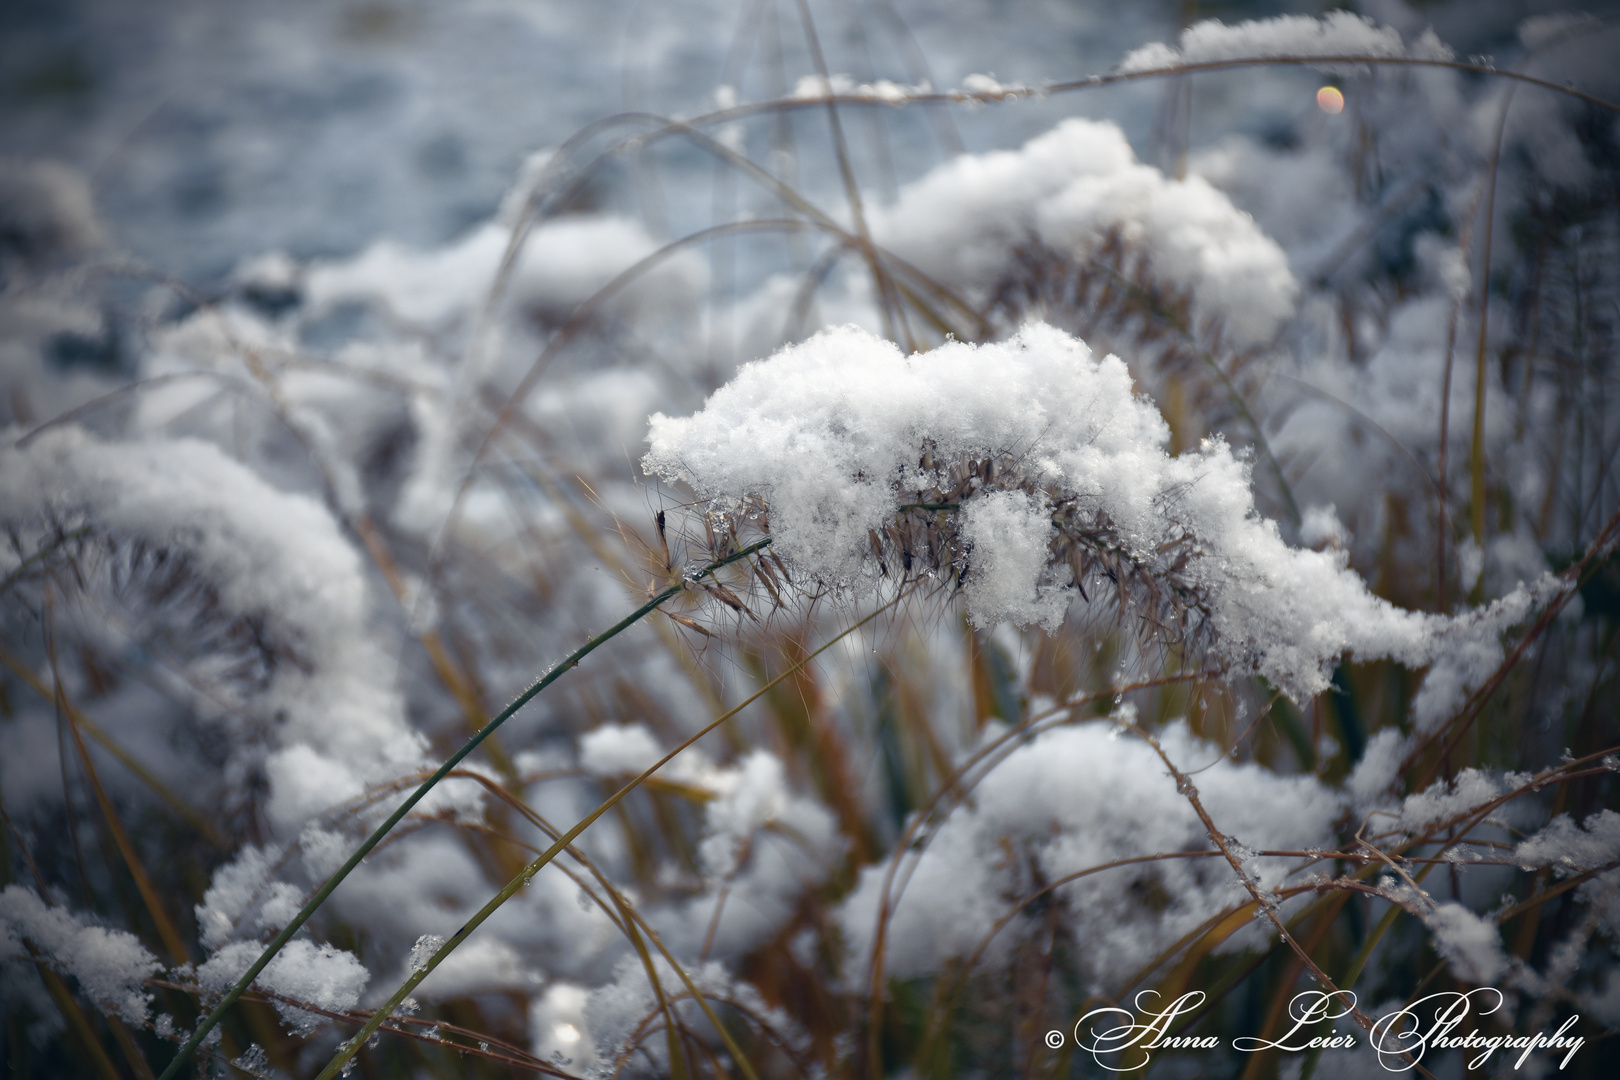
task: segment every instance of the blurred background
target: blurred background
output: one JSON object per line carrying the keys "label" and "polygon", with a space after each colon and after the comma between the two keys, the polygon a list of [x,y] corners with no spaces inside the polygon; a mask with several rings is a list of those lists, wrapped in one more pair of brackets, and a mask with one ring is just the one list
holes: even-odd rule
{"label": "blurred background", "polygon": [[[420,247],[441,245],[490,215],[528,153],[558,144],[589,121],[628,108],[687,116],[713,109],[716,86],[733,85],[742,101],[778,96],[811,68],[790,8],[739,0],[485,0],[451,4],[410,0],[243,0],[224,5],[201,0],[9,0],[0,7],[0,146],[5,157],[58,160],[86,175],[114,244],[190,280],[219,275],[247,256],[278,248],[297,258],[350,253],[383,234]],[[813,5],[830,71],[948,88],[975,71],[1030,85],[1107,70],[1125,52],[1201,17],[1235,21],[1286,12],[1319,13],[1339,4],[1153,0],[1122,5],[1075,0],[831,0]],[[1069,113],[1106,115],[1123,125],[1140,154],[1150,159],[1163,86],[1149,83],[1007,109],[955,112],[954,123],[969,151],[1017,145]],[[1375,0],[1354,7],[1398,26],[1430,24],[1459,54],[1510,54],[1523,19],[1573,5],[1519,0],[1446,0],[1414,4]],[[1195,145],[1236,129],[1276,135],[1309,106],[1312,77],[1300,72],[1298,94],[1278,95],[1276,79],[1205,79],[1188,136]],[[929,123],[909,115],[891,118],[889,165],[904,181],[939,160]],[[705,172],[701,195],[678,183],[706,211],[709,162],[691,158]],[[882,182],[882,164],[873,160],[866,182]],[[856,138],[857,155],[873,144]]]}
{"label": "blurred background", "polygon": [[[1224,863],[1205,859],[1207,834],[1142,741],[1114,738],[1123,710],[1209,770],[1247,844],[1284,851],[1315,958],[1375,1002],[1469,979],[1389,889],[1307,896],[1320,847],[1357,888],[1377,871],[1352,850],[1373,807],[1433,898],[1463,904],[1523,991],[1522,1027],[1577,1006],[1593,1039],[1620,1027],[1620,880],[1620,805],[1606,764],[1517,791],[1514,815],[1388,825],[1433,784],[1483,777],[1453,808],[1620,743],[1620,559],[1599,552],[1619,509],[1620,129],[1604,106],[1461,69],[1273,66],[1143,80],[1008,103],[841,108],[841,143],[821,105],[778,107],[642,146],[652,121],[817,92],[815,49],[850,83],[945,89],[1077,80],[1201,21],[1327,14],[1338,5],[1147,0],[396,0],[0,0],[0,750],[2,930],[42,911],[122,933],[156,958],[129,966],[129,1029],[74,977],[89,1018],[22,962],[0,972],[6,1062],[16,1075],[90,1074],[103,1043],[104,1079],[165,1061],[213,989],[196,966],[252,953],[406,787],[555,661],[729,543],[689,490],[643,473],[649,414],[691,415],[746,362],[845,321],[917,344],[996,339],[1039,317],[1125,358],[1183,454],[1215,435],[1250,457],[1257,508],[1293,546],[1335,552],[1381,598],[1410,611],[1462,617],[1595,553],[1561,618],[1482,637],[1473,679],[1525,633],[1537,639],[1444,746],[1411,719],[1425,675],[1387,661],[1340,663],[1325,694],[1292,704],[1252,672],[1205,679],[1197,650],[1086,596],[1058,633],[971,625],[952,596],[968,565],[937,567],[936,592],[855,632],[875,604],[783,591],[765,563],[638,625],[526,709],[311,922],[310,970],[344,977],[282,984],[337,1023],[259,997],[229,1017],[222,1054],[248,1075],[310,1075],[413,968],[421,942],[453,932],[547,841],[537,813],[566,828],[644,765],[779,675],[787,681],[586,835],[578,880],[548,869],[421,991],[417,1031],[362,1056],[362,1075],[464,1076],[485,1038],[477,1075],[633,1048],[646,1075],[669,1072],[648,984],[600,878],[623,888],[692,968],[784,1021],[785,1040],[744,1022],[769,1076],[812,1063],[830,1075],[1071,1075],[1083,1069],[1039,1042],[1099,996],[1147,986],[1219,990],[1207,1031],[1274,1031],[1304,975],[1292,952],[1260,932]],[[1462,60],[1513,67],[1620,101],[1619,6],[1482,0],[1352,4],[1415,54],[1431,31]],[[883,295],[853,239],[845,152],[879,244],[922,270],[903,299]],[[1578,880],[1553,856],[1505,851],[1559,829],[1586,844]],[[730,1072],[691,1001],[674,1016],[714,1076]],[[886,867],[940,882],[877,916]],[[1616,1076],[1611,1040],[1577,1060],[1586,1077]],[[888,915],[906,925],[888,982],[879,970]],[[984,746],[1044,726],[961,783]],[[979,905],[940,902],[972,870]],[[1070,211],[1076,235],[1040,231]]]}

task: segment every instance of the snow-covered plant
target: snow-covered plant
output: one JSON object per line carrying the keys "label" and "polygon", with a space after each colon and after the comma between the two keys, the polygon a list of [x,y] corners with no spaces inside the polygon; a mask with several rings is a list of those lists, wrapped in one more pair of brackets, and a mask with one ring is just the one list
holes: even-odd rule
{"label": "snow-covered plant", "polygon": [[[345,12],[340,33],[281,49],[293,113],[331,97],[367,134],[307,142],[335,161],[439,122],[426,100],[501,74],[506,45],[551,88],[526,111],[481,97],[447,136],[413,150],[450,231],[361,230],[322,193],[357,175],[300,156],[298,229],[242,215],[266,135],[232,133],[220,192],[208,242],[234,269],[152,255],[163,225],[145,142],[232,124],[117,123],[121,149],[86,166],[0,161],[0,1043],[18,1075],[465,1075],[469,1069],[571,1077],[1090,1075],[1070,1031],[1097,1003],[1206,996],[1169,1035],[1222,1045],[1152,1053],[1151,1074],[1352,1075],[1369,1057],[1239,1053],[1232,1037],[1277,1040],[1300,990],[1355,991],[1341,1035],[1423,993],[1494,989],[1503,1038],[1575,1025],[1574,1076],[1612,1073],[1605,1037],[1620,1021],[1620,707],[1615,300],[1620,299],[1616,31],[1602,19],[1548,13],[1516,25],[1462,2],[1157,26],[1158,9],[1031,3],[984,5],[745,4],[732,41],[703,5],[638,6],[636,38],[679,60],[674,89],[632,69],[623,115],[566,62],[551,19],[480,7]],[[440,30],[478,25],[489,62],[388,104],[436,60]],[[405,64],[347,83],[328,48]],[[521,114],[546,148],[480,142]],[[359,170],[396,194],[408,181],[380,155]],[[522,161],[503,197],[477,180]]]}

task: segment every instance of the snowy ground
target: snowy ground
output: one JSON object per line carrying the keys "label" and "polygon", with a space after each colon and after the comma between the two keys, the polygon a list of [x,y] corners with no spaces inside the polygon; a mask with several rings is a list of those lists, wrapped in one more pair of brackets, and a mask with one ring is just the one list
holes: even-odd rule
{"label": "snowy ground", "polygon": [[[1620,818],[1611,773],[1620,767],[1620,396],[1616,388],[1620,24],[1520,2],[1370,0],[1351,12],[1083,0],[745,0],[307,4],[43,0],[0,8],[0,793],[0,989],[8,1060],[47,1072],[74,1067],[74,999],[108,1048],[159,1063],[413,785],[543,672],[662,589],[668,604],[560,675],[360,864],[256,983],[283,996],[224,1025],[239,1071],[313,1076],[372,1009],[468,1023],[460,1049],[606,1076],[616,1057],[665,1075],[680,1027],[697,1073],[735,1054],[842,1075],[1030,1070],[1088,995],[1235,982],[1210,1014],[1224,1035],[1278,1021],[1309,960],[1381,1002],[1432,984],[1502,986],[1525,1033],[1576,1007],[1591,1038],[1620,1022]],[[528,862],[610,791],[739,708],[581,836],[571,862]],[[1318,62],[1164,77],[1163,66],[1307,53]],[[646,145],[613,143],[660,121],[733,108],[741,113]],[[437,1054],[392,1035],[369,1061],[426,1074]],[[445,941],[510,880],[510,900],[455,951]],[[722,1028],[664,993],[686,986],[732,1009]],[[1007,100],[894,103],[930,87]],[[1120,82],[1047,95],[1047,84],[1112,71]],[[1615,1060],[1597,1048],[1579,1059],[1592,1077]],[[817,79],[806,9],[832,80]],[[1509,83],[1496,62],[1552,84]]]}

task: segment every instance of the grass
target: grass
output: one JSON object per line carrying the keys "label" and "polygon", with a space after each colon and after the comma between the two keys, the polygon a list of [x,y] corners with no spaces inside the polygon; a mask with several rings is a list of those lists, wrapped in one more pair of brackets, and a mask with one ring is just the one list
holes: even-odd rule
{"label": "grass", "polygon": [[[1613,228],[1613,207],[1570,197],[1543,218],[1517,222],[1509,280],[1489,275],[1458,313],[1477,327],[1466,495],[1447,473],[1450,415],[1435,417],[1435,458],[1382,432],[1423,475],[1415,489],[1392,484],[1384,545],[1366,575],[1386,597],[1439,611],[1485,598],[1445,552],[1528,525],[1570,586],[1514,638],[1503,662],[1453,718],[1418,744],[1400,767],[1406,794],[1475,766],[1530,771],[1499,798],[1409,836],[1383,821],[1345,822],[1337,849],[1262,853],[1296,861],[1288,887],[1267,895],[1199,799],[1197,779],[1161,750],[1156,732],[1177,716],[1239,756],[1277,770],[1341,780],[1372,733],[1405,724],[1415,679],[1391,665],[1346,666],[1330,694],[1294,709],[1267,686],[1203,668],[1197,642],[1101,621],[1045,635],[984,635],[952,616],[952,515],[961,502],[948,482],[902,507],[873,552],[891,573],[882,603],[851,609],[799,579],[729,520],[679,506],[640,525],[620,519],[523,406],[588,341],[617,347],[612,303],[659,265],[689,247],[788,237],[821,239],[787,321],[803,324],[834,267],[848,254],[866,263],[889,336],[910,346],[992,337],[1016,312],[984,310],[873,242],[841,117],[846,111],[991,104],[1233,68],[1323,63],[1288,57],[1191,65],[987,93],[914,93],[897,103],[847,95],[750,103],[679,122],[644,113],[605,119],[563,145],[531,192],[472,340],[476,361],[528,234],[624,161],[675,141],[712,156],[731,182],[750,180],[781,216],[733,220],[678,238],[614,278],[557,329],[504,398],[468,402],[483,431],[448,522],[428,553],[361,512],[345,522],[403,606],[410,573],[425,580],[447,614],[406,658],[428,708],[476,729],[375,829],[217,1001],[173,974],[151,983],[185,1040],[130,1030],[85,1008],[48,963],[38,967],[77,1051],[58,1044],[36,1063],[21,1012],[8,1015],[6,1037],[15,1076],[69,1063],[87,1074],[173,1077],[261,1046],[271,1067],[296,1076],[573,1074],[528,1052],[523,994],[475,994],[402,1013],[423,980],[544,868],[563,866],[629,944],[657,999],[612,1070],[757,1078],[798,1075],[1088,1075],[1086,1058],[1040,1043],[1096,1008],[1200,989],[1207,1003],[1170,1034],[1276,1037],[1301,986],[1355,989],[1365,1004],[1460,984],[1422,931],[1422,903],[1392,903],[1387,874],[1449,898],[1462,892],[1456,852],[1505,876],[1507,900],[1489,915],[1520,962],[1550,972],[1560,949],[1588,956],[1524,1021],[1532,1031],[1562,994],[1596,989],[1600,930],[1577,891],[1615,868],[1522,872],[1510,856],[1518,831],[1500,813],[1520,802],[1579,818],[1615,805],[1612,759],[1620,751],[1616,493],[1607,420],[1613,344],[1601,316],[1613,273],[1585,260],[1570,223]],[[75,881],[92,910],[135,929],[179,963],[195,949],[189,914],[218,859],[217,834],[254,837],[252,817],[209,821],[118,742],[115,688],[140,681],[129,659],[87,640],[61,641],[50,614],[57,595],[96,595],[103,571],[85,545],[120,541],[75,524],[25,554],[4,581],[8,717],[13,686],[48,699],[73,754],[63,756],[65,821],[86,844],[52,833],[44,850],[8,817],[4,882],[25,865],[42,894]],[[1045,731],[1106,718],[1153,748],[1208,832],[1209,850],[1148,852],[1028,883],[970,952],[925,978],[895,978],[885,969],[884,937],[918,856],[1000,762]],[[782,1032],[746,1002],[706,990],[637,907],[667,893],[651,856],[608,869],[581,838],[606,816],[634,849],[663,854],[693,873],[702,794],[660,779],[661,767],[711,733],[732,753],[767,746],[835,812],[847,851],[781,930],[742,959],[740,971],[801,1033]],[[308,1043],[282,1035],[252,979],[312,917],[326,939],[365,949],[372,928],[326,916],[325,901],[368,854],[406,830],[452,827],[411,812],[446,777],[484,786],[497,809],[457,835],[504,886],[370,1012],[317,1010],[336,1026]],[[1062,268],[1075,316],[1149,349],[1171,342],[1186,355],[1167,365],[1184,426],[1251,442],[1274,479],[1273,505],[1298,523],[1298,466],[1267,445],[1281,417],[1273,395],[1251,396],[1260,363],[1203,336],[1148,270],[1120,261]],[[622,652],[558,687],[553,713],[575,735],[612,716],[640,715],[675,748],[562,830],[525,799],[528,789],[575,778],[524,777],[517,756],[536,735],[523,730],[477,771],[466,760],[525,705],[612,638],[645,619],[687,685],[645,684]],[[1138,871],[1148,906],[1157,862],[1224,860],[1246,893],[1102,993],[1085,986],[1061,890],[1077,880]],[[484,705],[513,663],[533,661],[523,622],[550,619],[588,558],[612,569],[640,606],[574,651],[486,722]],[[707,131],[821,110],[850,223]],[[1555,397],[1558,417],[1541,432],[1547,482],[1541,506],[1517,507],[1484,438],[1494,376]],[[1123,565],[1097,538],[1071,537],[1079,581],[1112,580],[1120,601],[1196,610],[1166,567]],[[872,865],[885,873],[871,954],[844,959],[832,911]],[[497,492],[533,541],[523,552],[484,549],[457,523],[473,489]],[[1458,70],[1619,112],[1611,102],[1525,74],[1473,63],[1338,57],[1335,62]],[[261,406],[299,431],[278,384],[303,359],[241,346]],[[1506,107],[1483,179],[1481,262],[1488,267]],[[154,795],[121,802],[105,786],[90,741]],[[873,652],[864,688],[837,687],[836,645]],[[1345,284],[1336,299],[1372,319],[1391,280]],[[1276,1075],[1278,1056],[1203,1058],[1246,1078]],[[1259,952],[1221,948],[1259,917],[1275,932]],[[1604,1043],[1575,1058],[1575,1075],[1605,1076],[1615,1052]],[[826,77],[808,6],[800,1],[801,28]],[[938,685],[956,661],[966,692],[953,699]],[[539,522],[536,506],[562,509],[563,526]],[[70,766],[95,813],[78,812]],[[28,656],[49,649],[49,684]],[[987,962],[1004,934],[1011,961]],[[694,700],[710,720],[684,724]],[[1551,711],[1553,686],[1574,687]],[[1161,1053],[1141,1074],[1179,1060]],[[956,481],[986,466],[960,462]]]}

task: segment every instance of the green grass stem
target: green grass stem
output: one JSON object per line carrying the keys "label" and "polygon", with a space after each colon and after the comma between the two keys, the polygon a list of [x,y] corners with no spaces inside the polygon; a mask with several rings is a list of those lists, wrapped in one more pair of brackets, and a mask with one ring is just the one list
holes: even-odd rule
{"label": "green grass stem", "polygon": [[[355,1036],[343,1043],[316,1080],[331,1080],[428,975],[502,905],[530,882],[534,875],[552,861],[597,820],[676,757],[837,643],[869,622],[909,593],[907,589],[787,668],[739,704],[717,717],[630,781],[572,827],[503,887],[394,992]],[[707,1014],[740,1069],[749,1080],[759,1080],[739,1048],[685,973],[676,966],[691,993]],[[729,558],[734,561],[764,546],[761,542]]]}
{"label": "green grass stem", "polygon": [[[680,583],[664,589],[606,631],[594,637],[546,672],[462,745],[383,822],[283,928],[183,1044],[158,1080],[173,1080],[186,1061],[261,972],[353,870],[420,801],[425,795],[511,716],[598,647],[619,634],[697,581],[770,545],[770,537],[713,562]],[[367,1037],[398,1002],[378,1012],[362,1035]],[[553,856],[562,848],[555,845],[548,855]],[[563,847],[577,832],[566,836]]]}

